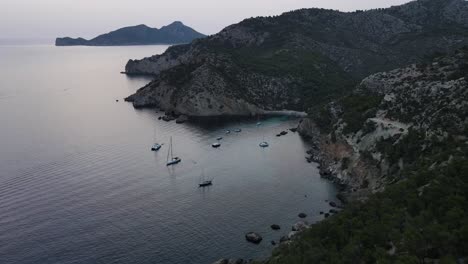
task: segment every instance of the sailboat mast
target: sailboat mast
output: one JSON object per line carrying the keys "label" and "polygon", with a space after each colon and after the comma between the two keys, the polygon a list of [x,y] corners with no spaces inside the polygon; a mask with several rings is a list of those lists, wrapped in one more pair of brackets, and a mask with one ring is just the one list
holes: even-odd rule
{"label": "sailboat mast", "polygon": [[172,137],[170,137],[170,143],[167,155],[166,163],[167,162],[169,161],[169,158],[172,146]]}
{"label": "sailboat mast", "polygon": [[171,160],[173,160],[173,150],[172,137],[171,137],[170,141],[171,147],[170,145],[171,153]]}

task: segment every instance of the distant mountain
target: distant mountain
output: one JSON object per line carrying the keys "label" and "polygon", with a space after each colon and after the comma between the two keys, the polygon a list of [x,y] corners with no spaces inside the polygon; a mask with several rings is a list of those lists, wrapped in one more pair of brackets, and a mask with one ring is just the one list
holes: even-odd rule
{"label": "distant mountain", "polygon": [[178,21],[176,21],[159,29],[155,28],[151,28],[145,25],[140,25],[122,28],[96,37],[90,40],[87,40],[83,38],[76,38],[76,39],[68,37],[61,38],[57,38],[55,44],[57,46],[75,46],[79,45],[88,46],[108,46],[131,45],[167,44],[171,44],[188,43],[195,39],[205,37],[205,35],[200,33]]}

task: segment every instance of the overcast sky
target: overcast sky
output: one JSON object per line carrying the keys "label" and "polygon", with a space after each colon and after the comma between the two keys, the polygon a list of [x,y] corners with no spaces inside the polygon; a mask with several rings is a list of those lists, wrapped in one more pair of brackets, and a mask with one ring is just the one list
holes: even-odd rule
{"label": "overcast sky", "polygon": [[160,0],[0,0],[0,38],[6,39],[25,38],[54,38],[58,36],[84,37],[88,38],[125,26],[143,24],[158,28],[171,22],[177,20],[182,22],[205,34],[214,34],[230,24],[236,23],[245,18],[257,16],[276,15],[286,11],[301,8],[318,7],[350,11],[397,5],[410,1],[408,0],[168,0],[164,1]]}

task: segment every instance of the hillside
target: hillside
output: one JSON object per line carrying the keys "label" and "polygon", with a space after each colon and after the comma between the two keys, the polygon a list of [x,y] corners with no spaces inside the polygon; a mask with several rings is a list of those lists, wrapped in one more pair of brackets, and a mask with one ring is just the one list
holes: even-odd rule
{"label": "hillside", "polygon": [[342,186],[345,198],[351,202],[344,210],[324,221],[312,226],[297,238],[280,246],[266,263],[427,263],[465,263],[468,257],[468,192],[468,47],[445,56],[437,57],[431,63],[417,64],[387,72],[378,73],[365,78],[351,94],[335,100],[317,111],[317,115],[302,122],[299,131],[312,136],[320,134],[317,152],[323,176],[334,180]]}
{"label": "hillside", "polygon": [[180,22],[177,21],[170,24],[159,29],[155,28],[151,28],[145,25],[140,25],[122,28],[96,37],[90,40],[88,40],[81,38],[74,39],[68,37],[56,39],[56,46],[74,46],[78,45],[93,46],[108,46],[131,45],[167,44],[173,44],[188,43],[195,39],[205,37],[205,36]]}
{"label": "hillside", "polygon": [[195,116],[232,115],[247,115],[282,109],[305,110],[350,91],[358,81],[370,74],[424,61],[437,52],[448,52],[468,44],[468,2],[461,0],[419,0],[405,5],[384,9],[346,13],[331,10],[315,9],[305,9],[289,12],[276,17],[263,17],[248,19],[226,28],[216,35],[196,40],[189,44],[171,47],[165,53],[140,60],[130,60],[126,66],[127,74],[150,74],[155,76],[155,80],[126,99],[138,107],[158,106],[166,110]]}

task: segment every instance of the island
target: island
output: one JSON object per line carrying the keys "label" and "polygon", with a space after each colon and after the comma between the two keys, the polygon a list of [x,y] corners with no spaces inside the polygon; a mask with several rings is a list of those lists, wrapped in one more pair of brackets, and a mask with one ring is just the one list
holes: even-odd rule
{"label": "island", "polygon": [[171,44],[175,44],[188,43],[196,39],[205,37],[205,35],[196,31],[190,27],[186,26],[181,21],[177,21],[162,27],[160,29],[156,28],[152,28],[145,25],[140,25],[121,28],[105,34],[100,35],[90,40],[82,38],[71,38],[69,37],[57,38],[55,44],[57,46],[114,46],[137,45]]}

